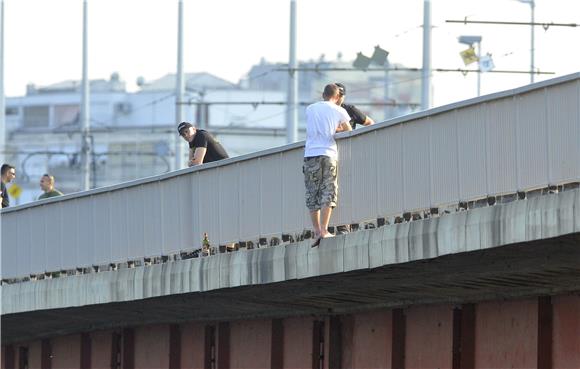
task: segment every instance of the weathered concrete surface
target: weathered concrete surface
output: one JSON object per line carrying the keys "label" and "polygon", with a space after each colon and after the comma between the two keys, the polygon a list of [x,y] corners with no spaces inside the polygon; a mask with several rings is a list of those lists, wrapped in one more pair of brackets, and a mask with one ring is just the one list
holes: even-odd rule
{"label": "weathered concrete surface", "polygon": [[151,322],[168,322],[178,320],[213,320],[281,316],[362,310],[385,306],[396,306],[446,301],[459,302],[483,299],[580,291],[580,191],[576,190],[446,215],[440,217],[361,231],[325,240],[319,248],[312,249],[309,241],[289,245],[231,253],[122,270],[7,285],[2,286],[2,339],[8,341],[67,332]]}

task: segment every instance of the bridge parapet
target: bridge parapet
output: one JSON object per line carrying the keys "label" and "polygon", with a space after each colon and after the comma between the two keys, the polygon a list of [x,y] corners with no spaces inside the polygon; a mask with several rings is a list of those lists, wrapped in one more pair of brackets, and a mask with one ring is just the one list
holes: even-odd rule
{"label": "bridge parapet", "polygon": [[[404,213],[443,207],[453,207],[463,202],[580,181],[580,72],[571,75],[402,117],[349,133],[340,134],[339,205],[332,219],[333,225],[358,223],[379,218],[394,218]],[[2,210],[2,279],[20,278],[35,274],[125,262],[142,258],[174,254],[200,247],[203,233],[208,233],[212,242],[219,245],[288,234],[299,234],[310,227],[304,199],[301,169],[303,142],[270,150],[128,183]]]}

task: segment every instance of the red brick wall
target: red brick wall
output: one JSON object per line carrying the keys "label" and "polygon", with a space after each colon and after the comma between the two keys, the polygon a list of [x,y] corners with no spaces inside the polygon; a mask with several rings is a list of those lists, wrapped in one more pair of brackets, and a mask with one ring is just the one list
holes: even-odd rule
{"label": "red brick wall", "polygon": [[17,344],[14,345],[15,349],[15,363],[17,369],[19,366],[19,347],[22,346],[28,347],[28,359],[29,369],[41,369],[41,341],[35,341],[31,342],[27,342],[19,345]]}
{"label": "red brick wall", "polygon": [[113,332],[111,331],[96,331],[90,333],[91,345],[91,369],[110,369],[111,367],[112,336]]}
{"label": "red brick wall", "polygon": [[[392,315],[390,311],[381,311],[378,312],[355,314],[353,318],[352,339],[349,340],[348,334],[348,330],[344,331],[345,336],[343,341],[346,347],[343,348],[343,363],[345,367],[360,368],[391,368],[392,332],[391,326],[392,320]],[[349,349],[348,345],[350,340],[352,347]]]}
{"label": "red brick wall", "polygon": [[230,368],[270,368],[271,360],[271,320],[253,320],[251,321],[238,321],[230,323]]}
{"label": "red brick wall", "polygon": [[[3,345],[2,347],[2,351],[0,357],[0,368],[5,369],[6,369],[6,358],[8,347]],[[15,361],[15,350],[13,346],[10,346],[11,353],[13,356]]]}
{"label": "red brick wall", "polygon": [[134,360],[135,364],[135,368],[144,369],[158,369],[169,368],[169,325],[152,325],[150,326],[136,327],[134,331],[135,333],[135,356]]}
{"label": "red brick wall", "polygon": [[205,324],[201,323],[191,323],[181,325],[181,369],[204,369],[205,338]]}
{"label": "red brick wall", "polygon": [[580,368],[580,296],[576,295],[560,296],[552,298],[553,308],[553,369],[566,368]]}
{"label": "red brick wall", "polygon": [[[475,346],[472,358],[476,368],[536,368],[539,360],[551,360],[553,369],[580,368],[580,296],[568,295],[546,298],[478,303],[474,305],[474,320],[470,320],[470,332],[474,332],[474,340],[457,334],[461,329],[454,329],[454,307],[449,305],[417,306],[403,309],[398,321],[400,337],[404,337],[404,358],[406,368],[452,368],[454,344],[466,339]],[[285,318],[273,325],[271,320],[234,321],[223,325],[224,333],[229,339],[220,340],[217,333],[215,343],[222,342],[222,347],[218,347],[219,355],[224,355],[231,368],[266,368],[283,363],[283,368],[311,368],[313,364],[313,330],[315,321],[322,321],[325,329],[324,345],[325,351],[324,368],[339,362],[343,368],[390,368],[393,361],[393,314],[390,309],[342,316]],[[151,325],[134,328],[134,368],[169,368],[170,344],[170,325]],[[178,339],[172,342],[180,344],[179,348],[181,368],[204,368],[206,323],[179,324]],[[81,334],[48,338],[52,358],[50,362],[52,368],[76,368],[80,366],[81,346]],[[96,331],[90,333],[91,369],[109,369],[111,364],[114,331]],[[41,368],[42,340],[37,341],[13,344],[15,368],[19,366],[19,347],[28,347],[30,369]],[[538,350],[539,342],[552,342],[552,350]],[[1,368],[5,368],[5,346],[3,346]],[[273,354],[272,347],[281,349]],[[457,352],[462,352],[460,346],[456,346]]]}
{"label": "red brick wall", "polygon": [[61,337],[56,337],[51,340],[51,345],[52,355],[51,364],[53,369],[57,369],[80,368],[81,337],[80,334],[78,335],[72,335]]}
{"label": "red brick wall", "polygon": [[312,341],[313,333],[313,318],[305,317],[300,318],[287,318],[283,320],[284,332],[284,349],[283,353],[284,363],[284,368],[311,368],[312,362],[312,351],[313,345]]}
{"label": "red brick wall", "polygon": [[538,306],[537,299],[500,302],[484,302],[476,305],[475,350],[475,368],[535,368],[537,364],[537,358]]}
{"label": "red brick wall", "polygon": [[413,307],[406,309],[406,317],[405,364],[406,368],[452,368],[453,351],[452,347],[453,341],[453,306],[427,306],[425,307]]}

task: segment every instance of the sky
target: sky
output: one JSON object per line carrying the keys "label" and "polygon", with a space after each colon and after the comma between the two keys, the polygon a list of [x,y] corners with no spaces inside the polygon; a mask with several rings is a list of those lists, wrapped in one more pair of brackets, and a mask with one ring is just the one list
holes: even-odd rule
{"label": "sky", "polygon": [[[273,62],[287,62],[289,53],[289,24],[290,0],[184,0],[184,68],[186,72],[208,72],[237,83],[262,59]],[[297,55],[299,60],[318,60],[323,54],[326,60],[335,60],[339,52],[344,60],[353,60],[358,52],[371,55],[376,44],[390,52],[389,61],[409,67],[422,67],[422,47],[423,0],[296,0],[298,17]],[[177,39],[177,0],[89,0],[89,79],[109,78],[112,72],[118,72],[131,91],[138,89],[135,82],[139,75],[150,81],[176,71]],[[41,86],[81,77],[82,57],[82,0],[4,0],[5,34],[4,84],[7,97],[23,95],[29,82]],[[519,26],[451,24],[444,21],[457,19],[530,22],[530,6],[517,0],[432,0],[432,68],[465,68],[458,53],[467,47],[456,42],[459,35],[482,35],[482,54],[491,53],[497,70],[530,71],[530,26]],[[537,81],[580,71],[580,53],[577,48],[580,37],[580,27],[552,27],[545,30],[540,26],[535,29],[536,68],[555,75],[535,76]],[[437,106],[477,96],[475,73],[433,72],[433,105]],[[535,22],[580,23],[580,0],[536,0]],[[487,73],[481,76],[481,93],[486,94],[527,84],[531,80],[528,74]]]}

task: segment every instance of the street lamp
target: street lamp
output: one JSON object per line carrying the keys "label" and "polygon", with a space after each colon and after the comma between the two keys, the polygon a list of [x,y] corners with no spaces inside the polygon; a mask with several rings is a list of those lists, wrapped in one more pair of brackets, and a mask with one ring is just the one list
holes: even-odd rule
{"label": "street lamp", "polygon": [[526,3],[530,5],[531,13],[531,38],[530,61],[530,83],[534,83],[534,77],[535,65],[534,56],[535,52],[534,41],[534,33],[535,5],[535,0],[517,0],[522,3]]}
{"label": "street lamp", "polygon": [[4,163],[5,161],[4,154],[5,156],[5,102],[4,79],[4,13],[4,0],[0,0],[0,162]]}
{"label": "street lamp", "polygon": [[287,143],[292,143],[297,141],[298,135],[298,74],[297,47],[297,0],[290,0],[290,22],[289,61],[288,90],[287,96],[288,106],[286,128],[286,137]]}
{"label": "street lamp", "polygon": [[478,62],[477,85],[477,96],[480,96],[481,88],[481,69],[479,64],[479,60],[481,56],[481,44],[482,36],[475,36],[459,36],[458,41],[463,44],[470,46],[468,47],[473,47],[473,44],[477,44],[477,50],[476,54]]}

